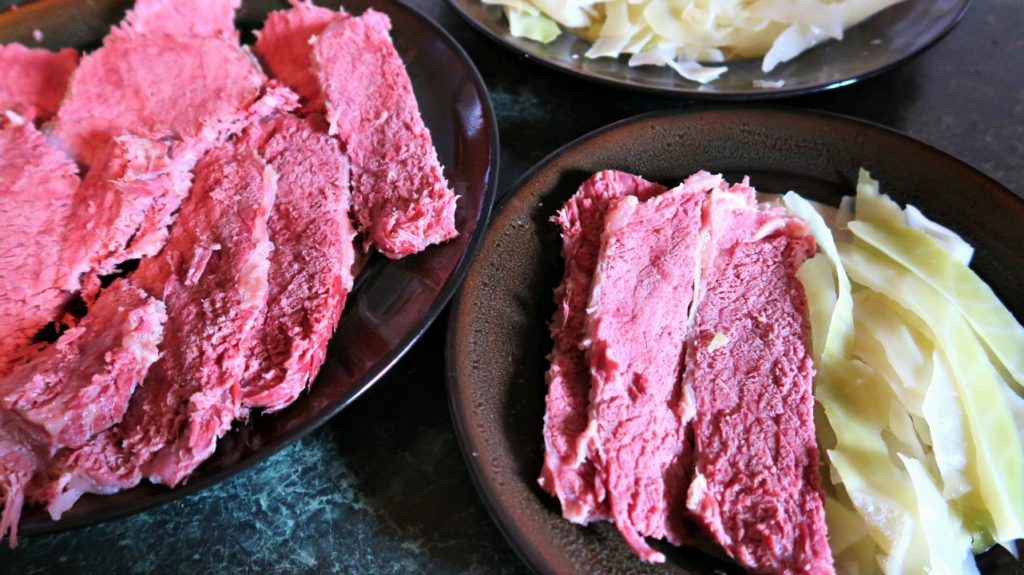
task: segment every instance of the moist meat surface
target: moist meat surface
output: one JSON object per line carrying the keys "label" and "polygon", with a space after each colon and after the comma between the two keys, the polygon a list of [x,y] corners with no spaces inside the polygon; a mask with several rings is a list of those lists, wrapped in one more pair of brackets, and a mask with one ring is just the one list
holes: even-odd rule
{"label": "moist meat surface", "polygon": [[586,433],[596,446],[598,471],[606,487],[612,518],[627,542],[645,561],[664,562],[664,555],[649,548],[642,536],[664,539],[679,545],[687,538],[685,527],[686,474],[689,461],[681,385],[688,314],[692,300],[705,192],[719,184],[722,178],[703,173],[692,176],[682,186],[642,202],[632,196],[613,201],[606,216],[587,314],[588,362],[591,374],[590,417]]}
{"label": "moist meat surface", "polygon": [[158,355],[157,347],[161,340],[166,317],[163,303],[150,297],[126,280],[116,280],[103,294],[78,326],[67,331],[52,345],[33,357],[32,361],[0,379],[0,421],[5,429],[0,432],[0,492],[3,496],[5,521],[0,526],[0,537],[8,528],[15,528],[25,490],[31,479],[45,468],[44,460],[62,448],[74,448],[85,444],[91,437],[121,421],[132,393]]}
{"label": "moist meat surface", "polygon": [[353,209],[360,231],[366,234],[367,244],[376,246],[386,257],[397,258],[421,251],[431,244],[442,242],[457,235],[455,224],[456,197],[445,181],[430,135],[422,120],[407,72],[390,38],[390,21],[387,16],[371,9],[358,17],[345,18],[328,26],[313,44],[313,62],[324,95],[331,132],[342,140],[352,163]]}
{"label": "moist meat surface", "polygon": [[696,312],[688,347],[685,383],[695,397],[694,440],[694,473],[686,503],[695,518],[729,554],[753,572],[785,574],[825,574],[833,572],[825,525],[814,430],[812,386],[813,368],[808,346],[805,294],[795,272],[814,251],[813,239],[800,226],[780,213],[755,209],[752,188],[739,186],[729,192],[712,193],[710,214],[716,253],[704,276],[704,292]]}
{"label": "moist meat surface", "polygon": [[30,125],[0,127],[0,222],[0,268],[3,272],[0,276],[0,376],[10,370],[42,327],[58,318],[71,293],[77,286],[76,282],[61,283],[58,271],[62,240],[79,180],[76,166],[64,154],[48,145],[46,137]]}
{"label": "moist meat surface", "polygon": [[188,164],[173,159],[171,147],[164,141],[121,135],[112,141],[105,152],[99,156],[77,191],[69,218],[67,229],[76,231],[62,252],[60,270],[65,282],[73,283],[88,272],[92,276],[84,282],[87,292],[94,292],[98,283],[97,276],[114,272],[124,261],[155,255],[165,243],[172,216],[188,193],[192,176]]}
{"label": "moist meat surface", "polygon": [[126,15],[120,27],[113,30],[112,35],[116,36],[120,34],[164,35],[176,37],[219,37],[237,44],[239,39],[239,34],[234,24],[235,13],[241,4],[241,0],[136,0],[132,8]]}
{"label": "moist meat surface", "polygon": [[67,90],[68,81],[78,62],[78,54],[74,49],[69,48],[54,52],[42,49],[31,49],[19,44],[0,45],[0,116],[4,111],[11,110],[30,121],[44,122],[55,114]]}
{"label": "moist meat surface", "polygon": [[279,175],[277,196],[269,222],[270,238],[275,247],[270,260],[268,305],[260,333],[249,360],[242,386],[243,407],[278,410],[293,402],[305,388],[323,363],[328,342],[338,321],[347,295],[353,284],[352,268],[355,257],[354,239],[355,231],[349,218],[348,161],[335,140],[329,136],[322,118],[301,119],[291,115],[281,115],[250,132],[249,137],[262,140],[256,144],[261,155]]}
{"label": "moist meat surface", "polygon": [[248,352],[256,342],[258,321],[265,310],[270,249],[267,221],[274,202],[277,176],[252,148],[226,145],[211,151],[196,167],[195,183],[161,254],[144,260],[131,278],[143,289],[166,302],[168,318],[160,358],[150,370],[142,387],[134,394],[123,422],[79,449],[61,455],[59,477],[46,496],[52,514],[59,515],[84,492],[110,492],[137,484],[143,476],[170,486],[177,485],[213,452],[216,440],[227,430],[240,408],[241,394],[240,384]]}
{"label": "moist meat surface", "polygon": [[623,172],[603,170],[587,180],[553,219],[561,229],[565,267],[562,281],[554,295],[557,307],[551,326],[551,337],[555,344],[549,357],[551,364],[546,377],[548,387],[544,425],[545,456],[539,482],[545,490],[559,498],[564,516],[571,521],[584,524],[594,520],[609,519],[610,515],[603,485],[598,484],[592,453],[579,441],[587,425],[590,384],[589,371],[581,344],[584,338],[585,314],[600,245],[600,236],[608,206],[613,200],[626,196],[635,196],[642,200],[665,191],[664,187]]}
{"label": "moist meat surface", "polygon": [[346,13],[315,6],[309,1],[293,0],[291,9],[276,11],[269,14],[261,31],[257,31],[257,40],[253,47],[256,54],[272,76],[296,92],[301,97],[304,112],[323,112],[324,104],[319,82],[313,70],[310,41],[333,22],[349,17]]}
{"label": "moist meat surface", "polygon": [[165,139],[173,144],[175,158],[194,161],[244,121],[244,112],[258,97],[265,78],[249,56],[234,42],[216,37],[178,37],[160,34],[146,35],[132,32],[109,36],[103,47],[84,57],[72,78],[68,96],[57,114],[54,136],[80,161],[90,166],[116,137],[129,133],[139,137]]}

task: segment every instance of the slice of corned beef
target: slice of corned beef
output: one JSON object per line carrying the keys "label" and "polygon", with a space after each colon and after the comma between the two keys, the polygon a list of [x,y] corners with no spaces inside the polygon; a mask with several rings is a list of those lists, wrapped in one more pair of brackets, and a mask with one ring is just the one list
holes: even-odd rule
{"label": "slice of corned beef", "polygon": [[456,197],[445,181],[430,135],[420,115],[409,77],[389,35],[390,21],[386,15],[368,9],[362,16],[343,19],[329,25],[313,43],[313,61],[324,96],[331,133],[340,136],[352,163],[353,208],[360,231],[366,234],[367,245],[373,245],[387,257],[398,258],[421,251],[431,244],[442,242],[457,235],[455,224]]}
{"label": "slice of corned beef", "polygon": [[136,0],[132,8],[126,15],[120,26],[112,31],[112,35],[127,34],[158,35],[162,34],[177,37],[220,37],[238,44],[239,34],[234,24],[235,14],[242,0]]}
{"label": "slice of corned beef", "polygon": [[121,421],[137,382],[141,381],[158,355],[157,347],[161,340],[166,317],[163,303],[149,296],[126,280],[120,279],[107,288],[79,325],[64,332],[56,342],[0,380],[0,407],[15,413],[44,433],[51,451],[61,447],[79,447],[96,434]]}
{"label": "slice of corned beef", "polygon": [[76,166],[63,153],[50,147],[45,137],[30,124],[0,126],[0,219],[2,227],[0,234],[0,318],[0,375],[6,373],[14,364],[21,351],[46,324],[57,319],[76,286],[59,282],[58,265],[64,226],[72,206],[74,194],[79,184]]}
{"label": "slice of corned beef", "polygon": [[261,155],[279,175],[277,195],[269,222],[270,238],[275,247],[270,260],[268,306],[260,335],[249,359],[247,371],[242,383],[243,407],[276,411],[292,403],[305,388],[323,363],[328,342],[337,324],[347,295],[353,284],[352,268],[355,257],[354,229],[349,217],[348,161],[335,140],[329,136],[322,118],[302,119],[286,114],[253,129],[248,136],[261,141],[257,145]]}
{"label": "slice of corned beef", "polygon": [[587,425],[590,379],[583,347],[586,309],[600,245],[600,237],[609,203],[624,196],[637,196],[641,201],[665,191],[664,187],[627,173],[616,171],[602,171],[589,178],[552,220],[561,228],[563,258],[565,265],[562,281],[554,294],[556,309],[551,325],[551,337],[555,345],[549,357],[551,364],[546,377],[548,387],[544,425],[545,456],[539,482],[542,487],[560,500],[564,517],[576,523],[586,524],[591,521],[611,518],[602,485],[598,483],[592,456],[579,441]]}
{"label": "slice of corned beef", "polygon": [[39,471],[45,468],[46,462],[45,454],[39,454],[31,446],[44,441],[34,434],[34,430],[26,426],[16,414],[0,409],[0,505],[3,509],[0,513],[0,540],[9,533],[9,544],[12,548],[18,545],[17,529],[20,516],[27,494],[31,490],[30,483]]}
{"label": "slice of corned beef", "polygon": [[250,56],[234,42],[215,37],[176,37],[168,35],[146,35],[134,33],[110,36],[101,48],[83,58],[71,81],[68,95],[57,114],[54,135],[79,161],[91,165],[115,138],[130,133],[138,137],[165,139],[174,145],[173,157],[194,162],[207,149],[238,129],[247,108],[257,100],[265,78]]}
{"label": "slice of corned beef", "polygon": [[626,541],[644,561],[661,562],[665,557],[649,547],[643,536],[661,538],[680,545],[685,539],[687,471],[689,460],[681,383],[688,316],[693,295],[705,192],[719,184],[722,179],[699,173],[677,188],[642,202],[632,196],[613,201],[606,216],[587,314],[586,340],[591,377],[590,416],[586,433],[596,445],[598,470],[607,491],[612,518]]}
{"label": "slice of corned beef", "polygon": [[302,98],[303,112],[323,112],[324,104],[319,82],[313,70],[310,41],[333,22],[349,17],[344,11],[336,11],[316,6],[307,0],[291,0],[291,9],[271,12],[266,19],[262,30],[256,32],[257,40],[252,48],[272,76],[293,90]]}
{"label": "slice of corned beef", "polygon": [[121,424],[98,436],[81,448],[58,454],[54,480],[41,495],[53,517],[58,517],[84,493],[109,493],[138,484],[143,477],[175,487],[213,452],[217,438],[226,432],[240,408],[241,395],[240,384],[247,356],[258,334],[257,329],[266,304],[270,245],[267,224],[276,192],[276,175],[253,149],[233,143],[212,150],[197,164],[192,192],[182,205],[180,214],[162,253],[143,260],[131,279],[153,296],[164,300],[168,315],[160,358],[151,368],[141,388],[134,394]]}
{"label": "slice of corned beef", "polygon": [[67,90],[68,81],[78,62],[78,52],[69,48],[54,52],[43,49],[31,49],[19,44],[0,45],[0,113],[10,110],[31,121],[44,122],[55,114]]}
{"label": "slice of corned beef", "polygon": [[777,574],[833,574],[831,555],[827,541],[814,428],[812,386],[813,367],[808,345],[805,295],[796,274],[802,262],[814,252],[814,243],[801,224],[777,211],[755,207],[753,190],[744,184],[712,194],[708,210],[715,257],[704,275],[702,292],[688,344],[684,382],[694,396],[696,415],[692,423],[695,468],[686,503],[693,516],[731,556],[753,572]]}
{"label": "slice of corned beef", "polygon": [[61,255],[61,274],[69,283],[89,272],[91,277],[85,281],[87,302],[98,285],[97,276],[115,272],[119,263],[157,254],[165,242],[173,214],[189,191],[191,180],[191,163],[179,161],[172,157],[172,148],[165,141],[121,135],[113,140],[86,176],[76,193],[67,228],[76,232],[67,236],[66,245]]}
{"label": "slice of corned beef", "polygon": [[94,436],[121,421],[132,393],[158,355],[157,349],[166,317],[163,304],[124,280],[116,280],[103,294],[78,326],[67,331],[53,344],[32,358],[31,362],[18,368],[0,381],[0,492],[3,496],[3,520],[0,524],[0,538],[10,528],[12,544],[16,544],[17,520],[29,481],[46,468],[45,461],[59,449],[80,447]]}
{"label": "slice of corned beef", "polygon": [[175,486],[212,453],[217,439],[227,431],[240,408],[240,384],[249,351],[256,341],[258,321],[267,305],[270,244],[267,223],[275,199],[277,176],[253,149],[230,145],[210,152],[196,168],[195,184],[161,255],[143,260],[132,279],[151,294],[164,298],[169,318],[161,358],[151,370],[142,389],[136,395],[123,425],[125,451],[142,466],[142,473],[152,481]]}

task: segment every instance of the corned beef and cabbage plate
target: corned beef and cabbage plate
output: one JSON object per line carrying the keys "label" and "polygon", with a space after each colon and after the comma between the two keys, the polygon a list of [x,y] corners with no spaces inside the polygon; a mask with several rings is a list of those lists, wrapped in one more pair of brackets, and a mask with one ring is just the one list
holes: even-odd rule
{"label": "corned beef and cabbage plate", "polygon": [[[1020,257],[1007,249],[1020,239],[1021,199],[969,167],[894,132],[838,117],[791,111],[718,109],[650,115],[624,121],[571,144],[533,170],[502,209],[463,288],[449,337],[453,412],[470,468],[494,517],[528,564],[543,572],[734,572],[739,566],[753,573],[973,573],[1012,568],[1024,510],[1024,401],[1020,397],[1024,331],[1016,317],[1024,300],[1014,279]],[[971,214],[996,207],[1010,220],[988,228]],[[917,165],[901,162],[912,151]],[[872,166],[877,180],[858,167]]]}
{"label": "corned beef and cabbage plate", "polygon": [[[62,527],[123,514],[176,496],[242,469],[326,420],[382,375],[432,321],[453,291],[494,194],[496,136],[486,92],[470,62],[450,38],[416,12],[391,2],[350,2],[328,9],[305,2],[247,2],[237,23],[240,1],[139,1],[37,6],[0,15],[0,207],[8,226],[0,247],[0,474],[0,531],[15,546],[19,525],[45,530],[42,508]],[[95,20],[95,44],[74,37],[72,22]],[[255,41],[240,41],[252,29]]]}

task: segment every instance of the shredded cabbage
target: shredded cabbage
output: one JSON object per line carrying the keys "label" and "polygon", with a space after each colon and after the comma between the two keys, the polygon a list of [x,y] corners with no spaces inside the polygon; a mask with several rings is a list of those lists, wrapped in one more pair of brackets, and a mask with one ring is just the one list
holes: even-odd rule
{"label": "shredded cabbage", "polygon": [[931,221],[911,205],[904,209],[881,192],[877,181],[861,169],[855,199],[844,199],[835,215],[827,220],[793,191],[783,198],[791,213],[806,220],[820,250],[798,270],[807,297],[811,344],[816,367],[815,394],[824,415],[816,414],[819,444],[829,457],[831,485],[826,485],[826,506],[836,568],[847,573],[978,573],[972,554],[996,544],[1008,545],[1024,535],[1024,400],[1007,383],[1024,392],[1024,330],[985,283],[968,268],[974,249],[955,233]]}
{"label": "shredded cabbage", "polygon": [[982,280],[966,265],[941,247],[923,232],[905,227],[855,221],[849,223],[849,228],[856,237],[894,259],[948,299],[960,312],[1010,375],[1020,390],[1024,390],[1024,329],[986,283]]}
{"label": "shredded cabbage", "polygon": [[963,407],[975,455],[971,466],[979,479],[979,487],[992,521],[992,531],[999,542],[1024,537],[1024,454],[1013,417],[1002,398],[998,373],[989,361],[986,352],[958,310],[950,307],[945,297],[927,283],[883,255],[855,244],[842,246],[840,250],[844,266],[854,281],[888,297],[913,314],[927,327],[931,337],[949,363],[959,401]]}
{"label": "shredded cabbage", "polygon": [[727,70],[725,66],[704,66],[708,63],[718,64],[730,58],[762,57],[762,71],[766,73],[825,40],[842,40],[844,31],[901,0],[481,0],[485,3],[502,5],[511,24],[515,20],[519,26],[511,34],[547,43],[555,39],[546,22],[559,24],[594,42],[586,58],[630,56],[629,65],[667,65],[686,78],[701,83],[711,82]]}

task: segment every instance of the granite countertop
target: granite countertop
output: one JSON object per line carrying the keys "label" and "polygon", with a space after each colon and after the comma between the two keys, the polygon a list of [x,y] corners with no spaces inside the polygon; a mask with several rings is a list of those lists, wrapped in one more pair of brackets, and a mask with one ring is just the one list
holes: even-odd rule
{"label": "granite countertop", "polygon": [[[248,572],[341,573],[523,573],[527,571],[497,530],[479,500],[461,458],[448,414],[443,359],[446,316],[442,316],[410,353],[384,379],[355,404],[315,432],[247,472],[195,495],[132,517],[60,534],[24,537],[18,550],[0,549],[0,573],[244,573]],[[976,0],[959,26],[945,40],[917,59],[875,79],[824,94],[781,101],[777,105],[820,109],[846,114],[896,128],[967,162],[1024,196],[1024,11],[1019,0]],[[507,191],[524,172],[556,148],[596,128],[641,112],[692,105],[687,101],[645,96],[598,86],[553,72],[495,45],[464,23],[442,0],[410,0],[412,4],[437,21],[461,43],[479,67],[493,98],[501,135],[500,191]],[[0,0],[0,9],[23,2]]]}

